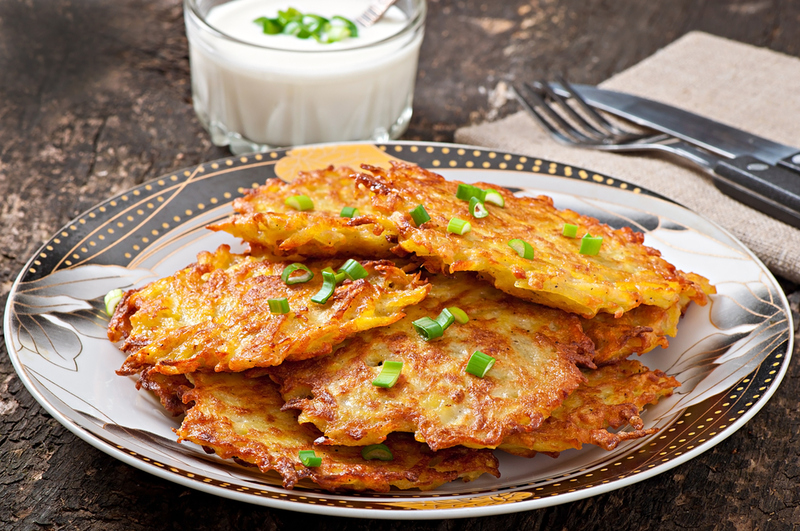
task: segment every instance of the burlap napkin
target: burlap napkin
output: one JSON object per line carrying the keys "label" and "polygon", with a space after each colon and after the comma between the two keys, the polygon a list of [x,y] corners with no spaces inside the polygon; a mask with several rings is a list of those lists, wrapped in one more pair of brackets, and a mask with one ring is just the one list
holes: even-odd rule
{"label": "burlap napkin", "polygon": [[[683,108],[784,144],[800,147],[800,59],[695,31],[688,34],[636,65],[602,83],[601,87],[639,95]],[[556,143],[523,111],[499,121],[460,129],[456,133],[456,142],[484,146],[570,164],[613,176],[644,187],[670,198],[720,224],[747,245],[775,274],[800,283],[800,231],[741,204],[718,191],[704,172],[654,156],[610,154],[564,146]]]}

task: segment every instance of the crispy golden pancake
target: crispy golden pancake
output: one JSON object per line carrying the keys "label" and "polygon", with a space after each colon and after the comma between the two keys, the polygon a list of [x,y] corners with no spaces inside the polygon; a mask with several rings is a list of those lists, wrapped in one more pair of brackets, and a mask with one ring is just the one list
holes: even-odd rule
{"label": "crispy golden pancake", "polygon": [[[395,229],[394,224],[384,216],[361,215],[354,218],[340,217],[342,207],[366,203],[366,193],[354,187],[353,176],[357,173],[348,167],[330,168],[301,174],[290,184],[273,178],[257,189],[247,191],[244,196],[236,199],[233,204],[235,210],[242,215],[229,218],[224,222],[209,226],[211,230],[227,232],[245,241],[262,245],[277,257],[294,260],[301,260],[307,257],[357,256],[375,259],[395,257],[391,250],[397,243],[397,233],[387,229]],[[306,195],[313,201],[314,210],[300,212],[284,204],[285,199],[295,195]]]}
{"label": "crispy golden pancake", "polygon": [[[281,273],[289,262],[273,262],[256,256],[232,254],[227,246],[222,246],[214,253],[199,253],[198,262],[169,277],[158,280],[139,290],[128,292],[121,301],[109,326],[109,338],[113,341],[124,339],[121,349],[129,354],[118,374],[133,374],[152,364],[155,371],[165,374],[180,374],[199,370],[236,371],[279,364],[285,359],[298,360],[328,354],[335,345],[356,332],[389,324],[403,317],[403,308],[424,298],[429,288],[421,282],[418,275],[408,275],[389,262],[363,262],[368,278],[340,283],[326,304],[316,304],[309,299],[322,287],[321,269],[327,266],[338,268],[343,260],[307,263],[316,276],[309,282],[287,286],[281,279]],[[270,314],[268,299],[287,297],[291,311],[286,314]]]}
{"label": "crispy golden pancake", "polygon": [[[187,440],[211,449],[222,458],[235,458],[257,466],[264,472],[274,470],[281,474],[285,488],[292,488],[299,480],[307,478],[325,489],[336,491],[387,491],[392,487],[403,489],[430,489],[459,478],[469,482],[486,472],[499,477],[497,460],[490,451],[455,448],[435,452],[404,434],[397,434],[385,441],[395,458],[391,461],[364,460],[359,447],[313,446],[319,434],[311,425],[298,425],[295,412],[279,410],[283,403],[276,386],[268,377],[246,379],[242,374],[218,373],[196,373],[187,375],[195,387],[183,393],[183,401],[194,402],[177,433],[180,441]],[[299,459],[300,450],[314,450],[322,460],[320,467],[306,467]]]}
{"label": "crispy golden pancake", "polygon": [[[325,358],[281,365],[268,371],[280,383],[287,408],[301,409],[300,421],[314,423],[324,434],[321,444],[363,445],[378,443],[394,431],[413,432],[417,440],[425,442],[435,450],[461,445],[476,448],[497,447],[509,434],[534,430],[584,379],[575,363],[591,364],[592,344],[582,332],[577,316],[517,299],[502,292],[468,274],[461,273],[451,277],[439,275],[429,278],[432,288],[427,298],[415,306],[407,308],[408,316],[392,325],[357,334]],[[469,323],[451,325],[440,338],[425,342],[413,328],[412,321],[425,317],[435,318],[444,307],[458,306],[469,315]],[[381,370],[381,363],[388,360],[403,361],[402,373],[394,386],[387,389],[371,385]],[[476,349],[497,359],[494,366],[483,379],[464,372],[469,359]]]}
{"label": "crispy golden pancake", "polygon": [[[614,449],[621,441],[638,438],[655,433],[655,429],[643,429],[643,423],[639,414],[646,404],[655,404],[660,398],[671,395],[674,388],[680,385],[678,381],[658,370],[652,371],[636,360],[625,360],[615,365],[605,366],[595,370],[583,370],[586,379],[540,427],[530,432],[514,434],[507,438],[500,448],[510,453],[530,457],[539,452],[554,454],[573,448],[580,449],[583,444],[593,444],[608,450]],[[613,433],[607,429],[617,429],[627,425],[633,426],[633,430]]]}
{"label": "crispy golden pancake", "polygon": [[145,389],[154,393],[158,398],[164,408],[174,416],[184,414],[192,404],[185,404],[182,399],[183,392],[191,387],[189,380],[183,375],[168,375],[162,374],[156,371],[151,367],[146,367],[139,374],[139,379],[136,384],[137,390]]}
{"label": "crispy golden pancake", "polygon": [[[270,183],[237,202],[236,207],[240,212],[280,212],[280,221],[267,221],[251,214],[211,228],[226,230],[251,242],[269,246],[271,253],[306,256],[338,254],[339,244],[348,254],[353,244],[382,257],[390,243],[397,241],[394,252],[411,253],[423,259],[429,269],[442,272],[474,271],[489,279],[500,289],[518,297],[576,313],[591,319],[598,311],[619,315],[642,304],[666,309],[690,299],[705,304],[706,296],[697,276],[683,273],[661,258],[659,251],[643,245],[644,236],[627,228],[614,230],[596,220],[568,210],[558,211],[549,197],[517,197],[495,185],[477,183],[482,188],[495,188],[505,199],[505,209],[487,203],[488,216],[479,220],[470,215],[467,202],[455,197],[458,184],[412,164],[394,163],[390,170],[364,165],[365,172],[355,174],[350,192],[330,193],[343,185],[350,170],[312,172],[290,184]],[[314,212],[291,212],[282,204],[286,197],[302,192],[315,200]],[[604,238],[597,256],[580,255],[581,237],[586,233]],[[535,255],[532,260],[521,258],[506,242],[520,238],[534,247]],[[449,220],[455,217],[470,221],[473,229],[464,235],[451,234],[446,231]],[[432,219],[417,228],[408,212],[421,203]],[[337,217],[342,206],[358,207],[362,216],[351,220]],[[565,222],[578,226],[578,238],[569,238],[562,235]],[[380,242],[366,243],[363,237],[370,229]],[[347,243],[354,231],[364,231],[362,235]]]}
{"label": "crispy golden pancake", "polygon": [[594,363],[598,366],[616,363],[635,353],[640,355],[650,351],[659,346],[666,348],[668,344],[667,336],[675,337],[682,312],[680,302],[667,309],[652,306],[642,305],[618,317],[600,312],[593,319],[581,319],[583,330],[593,342],[595,347]]}
{"label": "crispy golden pancake", "polygon": [[[641,305],[618,317],[604,313],[598,313],[594,318],[581,320],[584,331],[594,343],[595,347],[594,363],[598,366],[612,364],[624,359],[635,353],[639,355],[646,353],[660,346],[666,348],[669,343],[667,337],[676,337],[679,321],[692,301],[687,297],[682,297],[679,302],[667,308],[647,305]],[[710,295],[717,291],[705,278],[689,272],[686,276],[698,285],[705,294]]]}

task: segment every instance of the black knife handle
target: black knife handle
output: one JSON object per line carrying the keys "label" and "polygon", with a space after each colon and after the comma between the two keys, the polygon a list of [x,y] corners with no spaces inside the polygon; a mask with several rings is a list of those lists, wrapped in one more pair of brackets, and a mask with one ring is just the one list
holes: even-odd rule
{"label": "black knife handle", "polygon": [[800,177],[794,172],[770,165],[750,156],[742,156],[734,159],[720,161],[714,168],[715,177],[714,182],[717,188],[727,195],[743,203],[772,217],[800,229]]}
{"label": "black knife handle", "polygon": [[795,154],[778,161],[777,165],[783,166],[799,173],[800,173],[800,152]]}

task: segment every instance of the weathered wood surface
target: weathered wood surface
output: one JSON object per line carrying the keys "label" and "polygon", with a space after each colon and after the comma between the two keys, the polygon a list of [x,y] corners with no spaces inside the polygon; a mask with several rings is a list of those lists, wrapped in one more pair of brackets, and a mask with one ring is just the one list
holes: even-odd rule
{"label": "weathered wood surface", "polygon": [[[179,0],[0,0],[0,193],[2,208],[0,255],[3,307],[11,283],[30,255],[56,230],[83,210],[113,194],[177,168],[229,155],[210,144],[191,109],[187,49]],[[23,388],[5,354],[1,354],[0,371],[0,528],[13,530],[290,529],[530,529],[791,529],[800,523],[800,370],[797,360],[770,403],[742,429],[704,455],[652,479],[604,495],[543,510],[471,520],[396,523],[315,516],[247,505],[197,492],[134,469],[85,444],[49,416]],[[639,61],[686,32],[697,29],[800,56],[800,3],[795,0],[711,1],[681,0],[533,0],[475,1],[431,0],[426,41],[423,47],[413,120],[406,139],[449,141],[457,127],[502,116],[517,109],[504,88],[511,82],[563,72],[574,81],[595,83]],[[791,298],[795,310],[800,298],[796,292]]]}

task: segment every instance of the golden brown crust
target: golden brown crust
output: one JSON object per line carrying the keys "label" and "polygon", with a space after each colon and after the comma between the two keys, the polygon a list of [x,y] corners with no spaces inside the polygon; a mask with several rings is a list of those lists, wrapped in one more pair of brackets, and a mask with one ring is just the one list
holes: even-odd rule
{"label": "golden brown crust", "polygon": [[[352,170],[312,172],[287,185],[272,182],[252,193],[236,205],[242,213],[275,211],[300,221],[290,223],[302,228],[313,218],[318,230],[326,233],[342,231],[341,235],[350,234],[337,216],[345,200],[348,206],[358,207],[366,223],[382,235],[381,245],[363,247],[377,253],[385,253],[385,242],[397,240],[395,251],[404,255],[411,253],[424,260],[429,270],[442,272],[477,271],[500,289],[518,297],[577,313],[589,319],[600,311],[618,316],[642,304],[667,309],[686,298],[704,304],[706,296],[698,276],[684,274],[661,258],[658,251],[643,245],[643,235],[626,228],[614,230],[596,220],[568,210],[558,211],[548,197],[518,197],[494,185],[478,183],[482,188],[495,188],[505,198],[506,208],[487,205],[491,215],[482,219],[471,218],[467,202],[455,198],[458,183],[411,164],[395,161],[389,170],[366,165],[354,177],[349,191],[331,194],[332,182],[341,185],[349,179]],[[224,230],[238,226],[236,234],[260,244],[273,245],[276,240],[289,241],[295,236],[285,234],[271,235],[269,225],[243,228],[256,220],[244,218],[215,227]],[[580,239],[563,237],[562,232],[565,223],[577,225],[579,237],[587,233],[604,238],[599,256],[587,256],[579,253]],[[315,199],[315,212],[287,212],[282,200],[294,193],[305,193]],[[535,248],[535,259],[521,259],[506,243],[513,238],[523,239]],[[447,233],[446,226],[453,216],[469,220],[473,230],[462,236]],[[432,219],[418,228],[407,213],[419,204],[424,204]],[[275,253],[288,252],[309,256],[319,251],[317,245],[284,247],[282,242]],[[328,237],[329,245],[323,255],[337,254],[337,243]],[[297,235],[298,240],[309,241],[309,234]]]}
{"label": "golden brown crust", "polygon": [[[397,434],[385,442],[395,456],[392,461],[364,460],[359,447],[314,446],[314,440],[319,434],[312,426],[298,425],[296,414],[290,411],[279,411],[283,402],[275,386],[269,378],[246,379],[242,374],[197,374],[187,375],[195,387],[184,394],[184,400],[195,402],[177,432],[180,441],[188,440],[212,450],[223,459],[232,458],[258,466],[264,473],[275,469],[283,478],[284,487],[291,488],[306,478],[326,489],[334,491],[387,491],[392,487],[403,489],[416,488],[426,490],[460,478],[468,482],[486,472],[499,477],[498,462],[490,451],[455,448],[434,452],[405,434]],[[320,467],[306,467],[299,459],[299,450],[313,450],[323,459]]]}
{"label": "golden brown crust", "polygon": [[[674,388],[680,385],[678,381],[658,370],[652,371],[636,360],[624,360],[615,365],[609,365],[593,370],[583,370],[586,379],[540,427],[530,432],[511,435],[500,448],[515,455],[532,456],[539,452],[554,454],[573,448],[580,449],[583,444],[593,444],[612,451],[623,440],[639,438],[655,433],[655,429],[643,429],[643,423],[639,415],[645,405],[656,403],[660,398],[671,395]],[[633,431],[610,432],[609,429],[618,429],[627,425],[632,427]]]}
{"label": "golden brown crust", "polygon": [[[598,366],[616,363],[634,354],[640,355],[649,352],[657,347],[667,348],[669,344],[667,337],[676,337],[679,321],[692,301],[685,293],[677,303],[667,308],[661,308],[656,306],[642,305],[618,317],[600,312],[592,319],[581,318],[583,329],[595,345],[594,363]],[[715,294],[716,290],[705,278],[693,273],[686,274],[701,290],[706,295]]]}
{"label": "golden brown crust", "polygon": [[[312,172],[303,172],[289,184],[274,178],[258,189],[246,191],[244,196],[236,199],[232,207],[242,215],[208,226],[210,230],[227,232],[250,243],[262,245],[276,256],[284,259],[299,260],[309,257],[331,257],[335,256],[362,257],[376,259],[393,257],[392,249],[397,243],[396,233],[385,230],[394,226],[382,216],[368,216],[365,211],[355,218],[344,218],[339,215],[343,206],[356,206],[365,202],[364,193],[353,186],[352,178],[357,172],[347,167],[334,168],[330,167]],[[314,204],[314,210],[299,212],[283,204],[286,198],[301,194],[309,196]]]}
{"label": "golden brown crust", "polygon": [[[361,445],[379,443],[392,431],[408,431],[435,450],[460,445],[477,448],[498,446],[508,434],[529,431],[539,425],[583,379],[576,363],[591,364],[592,344],[583,334],[577,316],[516,299],[462,272],[452,277],[436,276],[429,279],[432,289],[425,301],[407,309],[409,315],[393,325],[361,333],[343,344],[331,356],[299,363],[285,363],[268,371],[282,386],[281,391],[289,408],[301,408],[300,422],[313,422],[324,434],[323,444]],[[436,318],[442,308],[456,305],[469,315],[469,323],[451,325],[442,337],[426,343],[413,328],[412,322],[424,316]],[[371,384],[380,372],[380,364],[387,360],[403,361],[404,366],[398,382],[389,390]],[[468,359],[476,349],[497,359],[490,372],[482,379],[465,372]]]}
{"label": "golden brown crust", "polygon": [[185,404],[182,398],[184,393],[192,387],[188,379],[183,375],[164,375],[153,370],[151,366],[143,370],[140,374],[136,386],[137,390],[145,389],[154,393],[159,399],[163,407],[174,416],[184,414],[193,405],[191,401]]}
{"label": "golden brown crust", "polygon": [[[196,264],[126,295],[118,306],[108,332],[112,340],[124,339],[121,349],[129,354],[118,374],[133,374],[148,366],[163,374],[180,374],[199,370],[236,371],[279,364],[285,359],[299,360],[330,353],[333,346],[358,331],[391,323],[403,317],[403,308],[424,298],[429,288],[415,275],[407,274],[389,262],[374,261],[363,264],[369,274],[368,278],[340,283],[326,305],[317,304],[309,300],[322,286],[321,269],[327,266],[340,267],[342,260],[308,263],[315,276],[310,282],[288,286],[279,277],[289,262],[275,262],[251,255],[233,255],[227,246],[222,246],[214,253],[201,253]],[[291,311],[287,314],[270,314],[268,298],[288,298]]]}
{"label": "golden brown crust", "polygon": [[[557,211],[549,197],[518,197],[505,190],[486,183],[476,183],[480,188],[496,188],[504,197],[505,209],[487,205],[490,215],[482,219],[469,218],[467,203],[454,197],[459,184],[410,164],[398,163],[389,170],[364,166],[372,175],[360,174],[356,180],[373,190],[388,189],[387,197],[401,196],[405,201],[402,205],[392,200],[392,208],[404,212],[424,200],[432,219],[419,228],[406,216],[393,216],[399,227],[399,247],[424,259],[428,267],[446,272],[475,271],[492,280],[496,287],[516,296],[590,317],[601,311],[617,315],[643,304],[666,308],[676,303],[684,293],[698,302],[705,303],[705,296],[701,289],[673,266],[661,258],[658,251],[643,245],[643,235],[626,228],[614,230],[596,220],[568,210]],[[596,257],[579,254],[580,240],[562,236],[564,223],[577,224],[579,236],[590,234],[603,237],[601,252]],[[506,243],[515,237],[531,243],[536,253],[533,261],[520,258]],[[473,229],[463,237],[447,233],[446,228],[452,216],[470,220]]]}
{"label": "golden brown crust", "polygon": [[397,244],[396,236],[387,233],[367,216],[352,219],[332,216],[328,213],[310,212],[281,213],[275,212],[256,212],[233,217],[225,221],[208,227],[215,231],[224,231],[247,242],[262,245],[280,259],[287,260],[303,260],[307,257],[326,258],[338,256],[361,257],[376,259],[396,257],[392,250]]}
{"label": "golden brown crust", "polygon": [[618,317],[608,314],[601,313],[590,319],[581,319],[584,331],[591,339],[595,346],[594,363],[599,366],[616,363],[634,354],[640,355],[660,346],[666,348],[668,344],[667,336],[675,337],[682,312],[680,302],[666,309],[653,306],[642,305]]}

